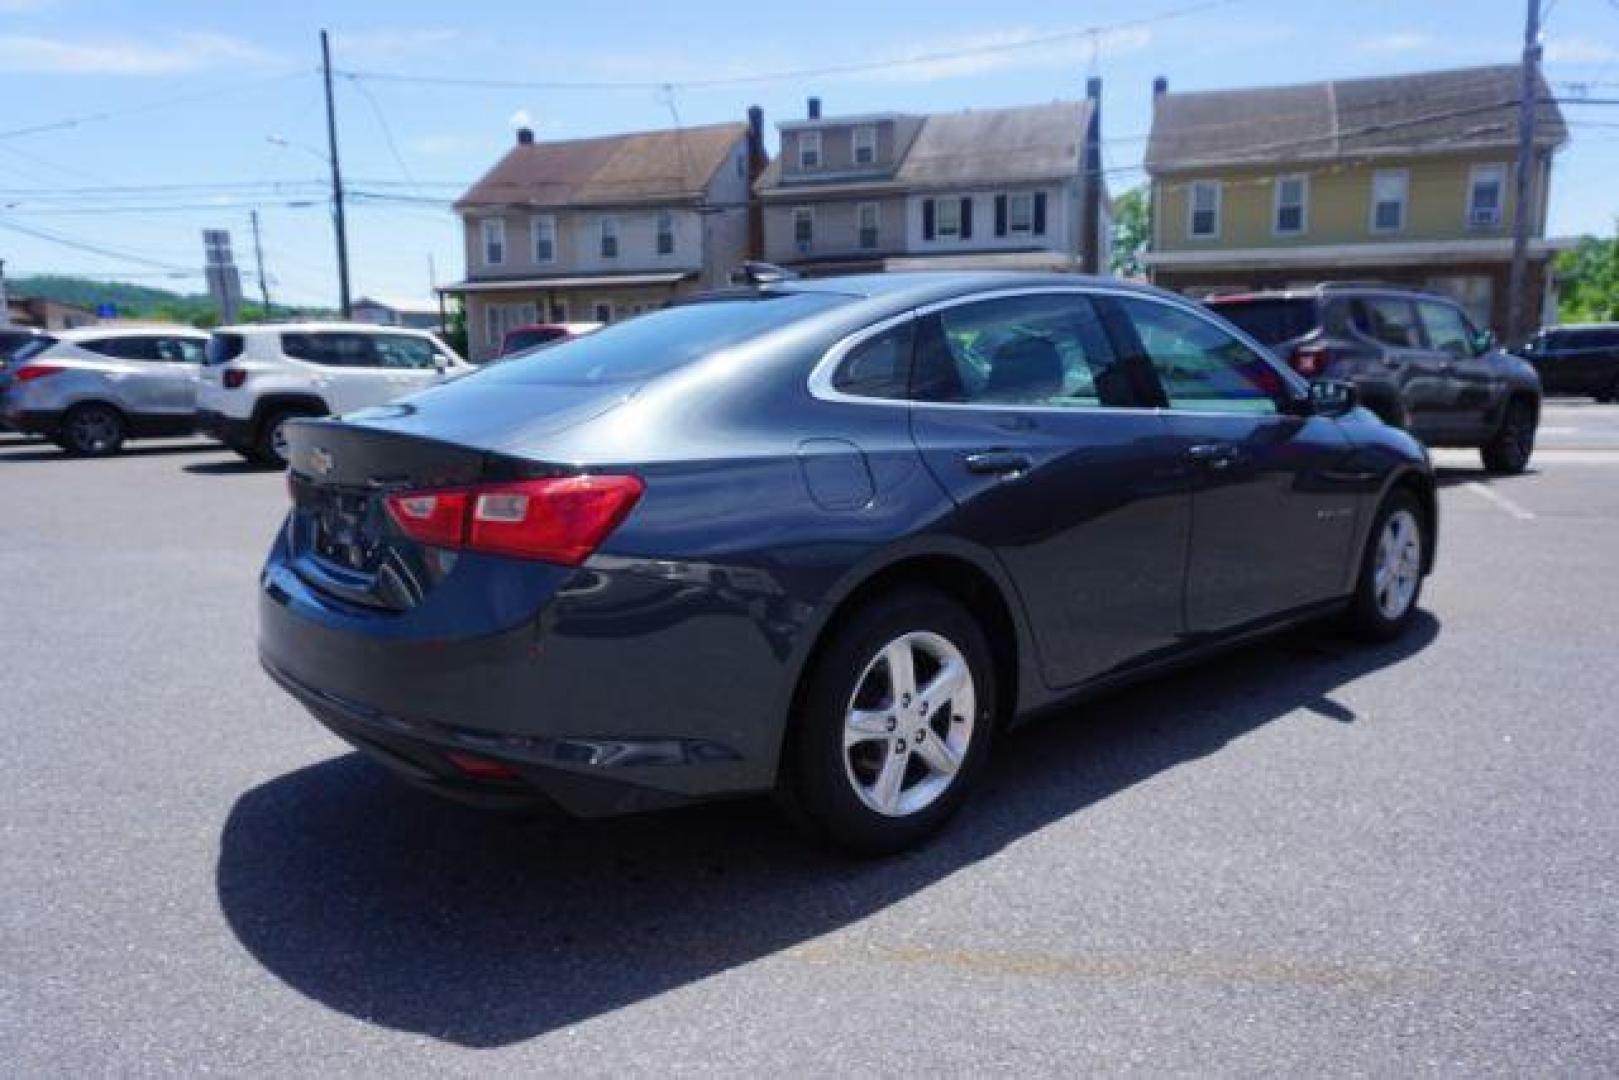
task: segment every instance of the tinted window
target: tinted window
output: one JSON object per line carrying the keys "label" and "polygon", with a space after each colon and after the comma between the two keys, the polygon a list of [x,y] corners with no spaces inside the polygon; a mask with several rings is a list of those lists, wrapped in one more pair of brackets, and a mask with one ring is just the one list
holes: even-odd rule
{"label": "tinted window", "polygon": [[544,327],[507,332],[504,339],[504,350],[509,353],[528,349],[555,341],[568,336],[568,331],[558,327]]}
{"label": "tinted window", "polygon": [[1459,310],[1447,304],[1426,301],[1417,304],[1426,331],[1430,347],[1457,358],[1469,358],[1475,355],[1474,344],[1474,332]]}
{"label": "tinted window", "polygon": [[668,308],[616,324],[490,368],[481,378],[537,384],[591,384],[636,381],[656,376],[723,349],[737,345],[848,302],[848,296],[809,292],[805,293],[767,293],[742,299],[701,302]]}
{"label": "tinted window", "polygon": [[20,363],[40,354],[56,343],[56,339],[49,336],[39,336],[24,343],[11,354],[11,362]]}
{"label": "tinted window", "polygon": [[918,350],[915,398],[930,401],[1066,406],[1128,405],[1131,399],[1126,375],[1114,354],[1090,299],[1076,294],[1036,294],[953,306],[926,320]]}
{"label": "tinted window", "polygon": [[158,346],[160,339],[149,337],[118,337],[84,341],[79,343],[82,348],[109,357],[131,360],[154,361],[163,359]]}
{"label": "tinted window", "polygon": [[1313,331],[1317,325],[1315,302],[1309,299],[1265,299],[1234,301],[1210,301],[1210,307],[1264,345],[1273,345],[1303,336]]}
{"label": "tinted window", "polygon": [[295,332],[281,334],[283,352],[290,357],[325,366],[344,367],[377,367],[377,359],[371,336],[365,334],[333,332]]}
{"label": "tinted window", "polygon": [[186,363],[200,363],[204,356],[204,344],[196,339],[177,337],[156,339],[154,343],[159,359],[167,362]]}
{"label": "tinted window", "polygon": [[914,323],[908,321],[902,325],[888,329],[859,343],[842,360],[833,376],[833,387],[840,392],[857,396],[881,398],[904,398],[908,391]]}
{"label": "tinted window", "polygon": [[1126,297],[1117,302],[1127,316],[1144,353],[1157,374],[1171,408],[1211,412],[1276,413],[1287,394],[1286,385],[1277,370],[1261,356],[1207,318],[1168,304]]}
{"label": "tinted window", "polygon": [[1395,347],[1420,348],[1423,340],[1417,325],[1415,306],[1408,301],[1391,298],[1370,297],[1354,301],[1352,309],[1356,327],[1360,332],[1383,344]]}
{"label": "tinted window", "polygon": [[245,347],[245,337],[240,334],[216,332],[210,336],[206,347],[205,363],[211,365],[223,364],[242,355]]}
{"label": "tinted window", "polygon": [[386,368],[416,370],[434,368],[438,362],[436,350],[431,342],[425,339],[406,335],[385,334],[375,337],[374,345],[378,366]]}

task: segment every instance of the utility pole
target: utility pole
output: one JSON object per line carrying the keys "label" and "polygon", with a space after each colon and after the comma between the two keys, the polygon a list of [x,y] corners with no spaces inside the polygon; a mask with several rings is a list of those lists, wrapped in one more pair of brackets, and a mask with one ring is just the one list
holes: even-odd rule
{"label": "utility pole", "polygon": [[7,298],[4,273],[5,263],[4,259],[0,259],[0,327],[10,326],[9,306]]}
{"label": "utility pole", "polygon": [[259,217],[256,208],[250,212],[253,235],[258,280],[266,319],[270,317],[272,309],[272,305],[264,268],[263,254],[260,236]]}
{"label": "utility pole", "polygon": [[1540,0],[1528,0],[1521,69],[1517,163],[1515,175],[1513,244],[1509,283],[1508,342],[1518,342],[1528,330],[1526,323],[1527,250],[1530,219],[1530,185],[1535,169],[1534,132],[1538,111],[1539,65],[1541,50],[1539,42]]}
{"label": "utility pole", "polygon": [[339,281],[340,311],[342,318],[349,319],[352,315],[343,191],[338,152],[328,33],[323,29],[320,34],[327,123],[334,221]]}

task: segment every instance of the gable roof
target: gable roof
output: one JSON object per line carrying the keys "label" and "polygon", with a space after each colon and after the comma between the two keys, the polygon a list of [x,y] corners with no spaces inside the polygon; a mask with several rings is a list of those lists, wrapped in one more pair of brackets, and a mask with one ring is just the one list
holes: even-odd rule
{"label": "gable roof", "polygon": [[539,207],[601,206],[664,201],[692,201],[700,197],[737,142],[746,138],[746,124],[738,122],[672,130],[632,133],[586,139],[516,144],[456,201],[455,209],[516,205]]}
{"label": "gable roof", "polygon": [[[896,123],[909,121],[918,125],[913,137],[896,143],[897,162],[891,173],[868,177],[838,177],[831,183],[818,176],[785,176],[780,157],[772,161],[755,186],[762,192],[814,190],[824,187],[880,187],[914,189],[963,186],[1072,177],[1080,173],[1084,131],[1091,109],[1089,101],[1061,101],[1041,105],[975,109],[951,113],[895,116]],[[829,118],[820,125],[836,126],[845,118]],[[846,118],[850,124],[861,118]]]}
{"label": "gable roof", "polygon": [[[1164,94],[1156,99],[1145,165],[1153,173],[1210,166],[1335,159],[1516,145],[1521,72],[1516,64],[1250,89]],[[1567,140],[1567,131],[1557,106],[1548,100],[1538,106],[1536,144],[1554,147]],[[1542,79],[1538,96],[1550,99],[1550,92]]]}

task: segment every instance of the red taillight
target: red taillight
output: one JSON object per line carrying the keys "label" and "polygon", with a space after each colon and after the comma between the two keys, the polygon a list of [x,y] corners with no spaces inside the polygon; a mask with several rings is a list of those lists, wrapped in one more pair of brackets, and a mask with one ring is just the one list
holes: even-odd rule
{"label": "red taillight", "polygon": [[236,389],[242,387],[247,380],[248,374],[246,370],[234,368],[226,368],[223,373],[222,381],[225,388],[230,389]]}
{"label": "red taillight", "polygon": [[1289,358],[1289,363],[1299,374],[1310,377],[1321,374],[1331,362],[1331,352],[1327,347],[1320,345],[1303,345],[1294,349]]}
{"label": "red taillight", "polygon": [[576,565],[584,561],[631,510],[644,490],[643,482],[631,475],[550,478],[480,485],[467,488],[400,493],[389,496],[386,504],[393,521],[410,537],[425,544]]}
{"label": "red taillight", "polygon": [[62,366],[47,364],[27,364],[16,371],[14,377],[17,382],[27,382],[50,376],[65,370]]}
{"label": "red taillight", "polygon": [[482,780],[513,780],[518,778],[516,771],[501,762],[457,751],[447,751],[445,756],[460,772],[469,777]]}

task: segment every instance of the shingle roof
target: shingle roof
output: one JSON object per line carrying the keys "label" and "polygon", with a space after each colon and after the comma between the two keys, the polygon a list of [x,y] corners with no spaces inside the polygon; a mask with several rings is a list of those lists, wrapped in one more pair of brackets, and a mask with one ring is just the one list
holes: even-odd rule
{"label": "shingle roof", "polygon": [[[1150,173],[1212,165],[1309,160],[1516,145],[1520,70],[1515,64],[1252,89],[1164,94],[1156,100],[1145,165]],[[1568,132],[1555,103],[1540,104],[1535,142],[1543,147],[1565,142]],[[1552,96],[1542,80],[1540,97]]]}
{"label": "shingle roof", "polygon": [[738,140],[746,138],[747,126],[739,122],[654,132],[632,133],[587,139],[517,144],[457,201],[456,209],[503,205],[552,206],[606,205],[698,198]]}

